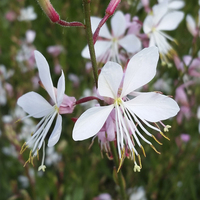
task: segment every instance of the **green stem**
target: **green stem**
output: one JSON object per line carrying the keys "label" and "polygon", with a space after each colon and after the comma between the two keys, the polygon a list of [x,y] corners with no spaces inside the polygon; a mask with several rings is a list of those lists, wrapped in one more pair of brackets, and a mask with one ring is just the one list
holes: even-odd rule
{"label": "green stem", "polygon": [[98,87],[98,74],[96,58],[95,53],[93,41],[93,36],[91,27],[90,14],[90,0],[83,0],[83,4],[85,17],[86,35],[89,48],[90,55],[92,64],[93,72],[93,74],[95,82],[96,88]]}
{"label": "green stem", "polygon": [[[119,170],[118,174],[117,172],[118,179],[118,183],[120,187],[121,199],[126,200],[127,200],[127,196],[126,194],[124,181],[123,176],[121,170]],[[110,142],[112,154],[113,154],[114,161],[116,168],[117,169],[119,165],[118,155],[116,149],[114,142]]]}

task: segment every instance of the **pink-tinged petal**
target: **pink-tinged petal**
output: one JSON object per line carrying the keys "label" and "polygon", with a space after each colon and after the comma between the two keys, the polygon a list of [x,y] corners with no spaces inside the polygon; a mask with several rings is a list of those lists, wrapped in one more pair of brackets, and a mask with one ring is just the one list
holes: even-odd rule
{"label": "pink-tinged petal", "polygon": [[40,52],[35,50],[34,52],[35,58],[39,73],[39,78],[40,76],[41,81],[45,88],[48,93],[55,103],[56,101],[53,85],[50,73],[49,66],[45,58]]}
{"label": "pink-tinged petal", "polygon": [[75,141],[88,139],[98,133],[103,126],[109,115],[114,107],[114,105],[110,105],[108,106],[98,107],[94,107],[89,109],[80,116],[76,122],[73,131],[72,136]]}
{"label": "pink-tinged petal", "polygon": [[186,24],[189,31],[193,36],[195,36],[199,33],[198,32],[196,28],[196,24],[192,16],[188,14],[186,17]]}
{"label": "pink-tinged petal", "polygon": [[62,72],[62,73],[58,81],[57,90],[57,106],[59,107],[63,100],[65,89],[65,77],[63,71]]}
{"label": "pink-tinged petal", "polygon": [[146,84],[150,81],[152,80],[156,73],[156,69],[159,56],[158,50],[157,47],[148,47],[150,48],[146,48],[141,51],[133,56],[129,62],[126,70],[124,79],[122,93],[121,92],[121,97],[123,97],[142,86]]}
{"label": "pink-tinged petal", "polygon": [[105,129],[106,127],[107,139],[109,141],[114,141],[115,139],[115,132],[116,126],[112,118],[109,116],[106,122],[106,126]]}
{"label": "pink-tinged petal", "polygon": [[143,29],[145,34],[147,34],[151,32],[153,28],[154,27],[155,27],[154,21],[153,20],[153,16],[152,15],[148,15],[145,19],[143,25]]}
{"label": "pink-tinged petal", "polygon": [[123,71],[121,65],[118,64],[110,61],[106,63],[102,69],[100,75],[99,74],[98,85],[98,90],[100,95],[104,97],[109,97],[113,99],[117,97],[118,91],[123,75]]}
{"label": "pink-tinged petal", "polygon": [[64,95],[63,100],[59,108],[59,113],[61,114],[65,114],[72,113],[76,104],[75,105],[76,101],[75,97],[71,97],[66,95]]}
{"label": "pink-tinged petal", "polygon": [[17,104],[27,113],[31,116],[35,118],[40,118],[44,116],[48,115],[53,108],[42,96],[34,92],[30,92],[25,94],[18,99]]}
{"label": "pink-tinged petal", "polygon": [[[100,40],[102,41],[97,41],[94,46],[95,50],[96,58],[97,58],[105,54],[107,50],[111,47],[112,43],[111,41],[104,41]],[[86,46],[83,50],[81,54],[82,56],[82,57],[90,59],[90,55],[88,46]]]}
{"label": "pink-tinged petal", "polygon": [[137,51],[141,50],[141,42],[135,35],[131,34],[127,35],[121,39],[120,39],[118,43],[128,52],[131,53],[139,52]]}
{"label": "pink-tinged petal", "polygon": [[168,31],[173,30],[177,28],[179,24],[182,20],[184,16],[184,13],[179,11],[173,11],[175,12],[171,12],[167,14],[163,17],[161,21],[157,27],[157,30],[166,30]]}
{"label": "pink-tinged petal", "polygon": [[[104,24],[101,28],[99,34],[100,37],[103,37],[107,39],[111,39],[112,37],[110,33],[106,24]],[[101,20],[101,18],[95,17],[91,17],[91,23],[92,33],[94,33],[99,24]]]}
{"label": "pink-tinged petal", "polygon": [[51,135],[48,141],[48,147],[52,147],[53,146],[57,143],[60,137],[62,129],[62,119],[61,115],[58,114],[55,126]]}
{"label": "pink-tinged petal", "polygon": [[180,109],[177,103],[172,99],[164,95],[159,94],[154,92],[150,92],[148,93],[144,93],[140,95],[129,101],[125,102],[125,106],[131,111],[136,114],[139,118],[144,119],[150,122],[156,122],[167,119],[174,116],[178,113]]}
{"label": "pink-tinged petal", "polygon": [[113,36],[117,38],[121,36],[125,33],[126,27],[126,19],[124,15],[121,11],[117,11],[111,19],[111,25],[113,33]]}

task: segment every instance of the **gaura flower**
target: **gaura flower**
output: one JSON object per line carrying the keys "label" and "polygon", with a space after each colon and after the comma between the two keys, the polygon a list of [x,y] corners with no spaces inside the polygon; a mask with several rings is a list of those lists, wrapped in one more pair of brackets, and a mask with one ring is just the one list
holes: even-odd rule
{"label": "gaura flower", "polygon": [[[159,132],[164,136],[157,124],[156,123],[157,128],[149,123],[154,123],[159,122],[165,127],[164,130],[168,132],[169,125],[165,126],[161,121],[167,119],[176,115],[179,110],[177,103],[169,97],[155,92],[144,93],[134,91],[152,80],[156,73],[156,67],[159,56],[157,47],[151,47],[142,50],[131,58],[127,66],[125,73],[123,73],[122,67],[118,64],[114,62],[107,62],[102,69],[98,81],[98,88],[99,94],[103,97],[105,102],[109,102],[107,106],[94,107],[89,109],[80,116],[76,122],[73,131],[73,138],[75,141],[87,139],[96,135],[101,130],[113,110],[115,112],[116,140],[116,144],[118,149],[119,159],[122,161],[124,157],[124,152],[128,150],[130,158],[134,160],[135,165],[134,170],[139,171],[141,167],[141,163],[140,156],[136,149],[136,144],[140,147],[145,155],[144,149],[139,140],[140,138],[150,145],[156,152],[158,152],[149,140],[144,137],[141,133],[141,130],[146,133],[149,137],[152,137],[159,143],[156,139],[144,126],[145,125],[150,128]],[[135,153],[139,160],[140,167],[136,164]]]}
{"label": "gaura flower", "polygon": [[[97,61],[105,63],[105,62],[110,60],[116,62],[121,63],[120,55],[119,52],[119,48],[121,47],[125,49],[127,53],[131,53],[132,54],[138,52],[141,48],[141,41],[133,34],[131,34],[125,35],[126,29],[127,29],[126,24],[126,19],[124,15],[121,11],[117,11],[113,17],[111,19],[112,34],[111,35],[106,24],[104,24],[100,30],[99,35],[100,39],[95,43],[95,50]],[[91,17],[91,21],[92,31],[94,33],[101,19],[97,17]],[[82,56],[89,59],[90,57],[88,46],[87,46],[83,49],[82,54]]]}
{"label": "gaura flower", "polygon": [[[60,114],[72,113],[74,108],[75,101],[75,97],[69,97],[64,94],[65,88],[65,79],[63,71],[58,81],[57,89],[53,87],[53,84],[51,78],[48,64],[46,60],[42,54],[38,51],[34,51],[36,62],[39,72],[39,76],[41,80],[43,86],[48,93],[51,98],[53,102],[53,106],[49,103],[40,95],[32,91],[32,92],[27,93],[19,98],[17,102],[18,105],[23,108],[23,110],[29,114],[29,115],[21,119],[31,117],[38,118],[42,118],[36,127],[34,132],[30,138],[23,146],[20,153],[23,153],[27,147],[31,147],[30,155],[28,160],[25,164],[28,162],[33,164],[33,157],[37,155],[38,156],[38,152],[43,144],[43,153],[45,152],[44,146],[45,146],[44,140],[56,116],[57,117],[55,125],[53,130],[48,140],[48,146],[51,147],[55,145],[58,141],[60,137],[62,129],[62,118]],[[42,164],[39,169],[45,170],[45,166],[43,165],[44,161],[44,155],[43,155]]]}
{"label": "gaura flower", "polygon": [[36,19],[37,18],[37,14],[34,12],[34,8],[31,6],[29,6],[29,7],[21,9],[20,12],[20,16],[18,18],[19,21],[31,21]]}
{"label": "gaura flower", "polygon": [[168,63],[168,58],[172,58],[176,53],[172,46],[168,43],[167,39],[172,40],[170,41],[176,42],[174,39],[162,31],[168,31],[175,30],[179,24],[182,20],[184,16],[183,12],[179,11],[174,11],[168,12],[168,5],[166,0],[161,3],[153,6],[152,11],[152,13],[147,16],[144,21],[143,27],[144,33],[148,35],[150,39],[149,46],[157,46],[159,51],[162,62],[163,65]]}

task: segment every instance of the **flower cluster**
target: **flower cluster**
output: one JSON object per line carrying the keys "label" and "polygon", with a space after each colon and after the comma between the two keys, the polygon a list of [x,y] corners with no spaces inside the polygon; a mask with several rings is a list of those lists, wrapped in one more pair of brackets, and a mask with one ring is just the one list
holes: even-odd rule
{"label": "flower cluster", "polygon": [[[111,32],[105,23],[114,12],[120,1],[110,1],[104,19],[96,17],[91,17],[91,25],[93,36],[94,48],[96,55],[97,63],[104,63],[104,65],[99,71],[96,92],[96,97],[90,96],[84,98],[78,101],[73,97],[65,96],[65,76],[59,64],[57,57],[63,50],[63,46],[51,46],[46,50],[55,58],[55,64],[59,70],[55,70],[57,74],[61,70],[61,75],[58,81],[57,88],[53,87],[49,67],[47,61],[41,53],[35,50],[34,55],[39,73],[40,84],[47,92],[51,98],[51,103],[47,102],[43,97],[34,92],[30,92],[20,97],[17,102],[28,115],[21,120],[31,117],[38,118],[42,118],[26,143],[22,146],[21,153],[25,151],[28,146],[31,149],[29,159],[26,161],[33,164],[33,158],[39,155],[39,150],[43,147],[43,156],[42,163],[38,170],[45,170],[44,160],[45,154],[45,139],[50,131],[50,127],[56,117],[56,122],[48,140],[48,146],[53,147],[59,140],[62,130],[62,118],[61,114],[67,114],[73,112],[75,105],[95,99],[100,103],[87,110],[76,120],[72,133],[72,137],[75,141],[87,139],[93,137],[93,141],[97,136],[102,151],[105,151],[110,158],[114,157],[110,145],[113,143],[118,152],[120,162],[117,170],[119,170],[125,157],[130,158],[134,163],[134,171],[139,171],[142,167],[140,154],[137,147],[141,148],[142,152],[146,156],[141,140],[148,144],[158,153],[151,140],[152,137],[157,143],[161,144],[150,130],[158,132],[163,136],[168,139],[162,131],[167,132],[171,125],[165,125],[162,121],[175,116],[179,111],[179,106],[171,97],[163,95],[161,92],[139,92],[138,90],[145,86],[155,77],[157,65],[160,56],[163,64],[169,64],[168,58],[172,58],[177,55],[167,40],[176,41],[171,37],[162,31],[176,30],[184,15],[183,12],[175,10],[182,8],[184,4],[180,2],[172,2],[165,0],[161,1],[151,9],[148,4],[145,4],[145,8],[148,13],[143,24],[136,15],[131,19],[130,13],[125,15],[120,11],[117,11],[111,19]],[[38,0],[38,2],[51,21],[64,26],[76,26],[86,27],[82,23],[76,22],[68,22],[61,20],[59,15],[55,10],[49,0]],[[90,58],[90,50],[89,45],[83,49],[82,54],[84,58]],[[78,78],[75,76],[69,76],[73,80]],[[144,33],[140,33],[143,27]]]}

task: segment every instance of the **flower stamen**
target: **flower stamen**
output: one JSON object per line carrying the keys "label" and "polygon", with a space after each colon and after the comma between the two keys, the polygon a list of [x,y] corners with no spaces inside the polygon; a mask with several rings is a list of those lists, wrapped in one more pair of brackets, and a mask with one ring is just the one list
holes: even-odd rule
{"label": "flower stamen", "polygon": [[142,150],[144,157],[146,157],[146,154],[144,149],[142,145],[140,147]]}
{"label": "flower stamen", "polygon": [[124,160],[125,150],[125,146],[121,151],[122,156],[120,160],[119,166],[117,172],[118,173],[121,168],[122,164]]}
{"label": "flower stamen", "polygon": [[165,135],[161,132],[159,133],[165,138],[170,141],[170,139]]}
{"label": "flower stamen", "polygon": [[156,139],[155,136],[152,135],[152,137],[158,144],[163,145],[163,144]]}
{"label": "flower stamen", "polygon": [[151,144],[150,146],[153,148],[156,153],[161,154],[159,151],[157,151],[155,147]]}
{"label": "flower stamen", "polygon": [[140,169],[142,169],[142,167],[141,158],[139,154],[136,156],[138,156],[139,166],[140,164]]}
{"label": "flower stamen", "polygon": [[23,154],[26,149],[27,149],[28,145],[26,145],[26,141],[22,146],[20,152],[20,154]]}

